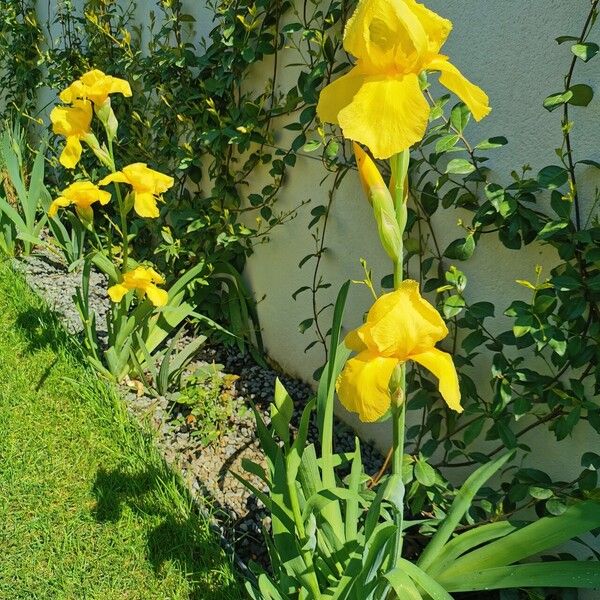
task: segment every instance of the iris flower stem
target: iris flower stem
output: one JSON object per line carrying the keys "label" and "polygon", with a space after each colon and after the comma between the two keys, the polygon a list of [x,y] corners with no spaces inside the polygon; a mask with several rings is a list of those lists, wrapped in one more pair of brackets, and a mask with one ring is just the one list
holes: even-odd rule
{"label": "iris flower stem", "polygon": [[[410,152],[408,149],[390,158],[392,177],[390,184],[390,191],[394,200],[397,221],[401,232],[401,242],[398,260],[394,263],[394,288],[398,290],[403,280],[404,269],[402,240],[407,221],[406,192]],[[405,364],[398,366],[393,378],[395,390],[393,395],[397,405],[392,409],[393,435],[392,473],[402,478],[402,472],[405,436],[406,398],[406,391]],[[401,505],[397,507],[396,518],[397,530],[392,559],[392,567],[396,565],[401,557],[403,544],[403,517],[404,505],[402,500]]]}
{"label": "iris flower stem", "polygon": [[[127,216],[125,207],[120,188],[119,183],[115,183],[115,188],[120,218],[120,223],[122,239],[122,271],[126,272],[127,268],[129,249],[128,231]],[[112,173],[116,172],[115,162],[112,137],[107,129],[107,137],[109,154],[111,159],[112,167]]]}

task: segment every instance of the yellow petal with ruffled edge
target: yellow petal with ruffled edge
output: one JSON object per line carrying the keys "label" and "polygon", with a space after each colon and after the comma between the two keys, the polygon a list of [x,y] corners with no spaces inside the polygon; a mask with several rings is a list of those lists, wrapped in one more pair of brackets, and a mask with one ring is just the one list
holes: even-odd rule
{"label": "yellow petal with ruffled edge", "polygon": [[121,284],[116,284],[108,288],[108,294],[111,300],[116,303],[120,302],[124,296],[128,293],[129,289],[125,285]]}
{"label": "yellow petal with ruffled edge", "polygon": [[385,358],[369,352],[365,351],[348,360],[338,379],[336,387],[341,402],[347,410],[358,414],[361,421],[366,422],[373,422],[378,420],[388,411],[391,401],[388,389],[389,381],[394,370],[399,361],[393,358]]}
{"label": "yellow petal with ruffled edge", "polygon": [[172,187],[174,184],[174,178],[154,170],[149,169],[150,174],[152,178],[153,186],[153,192],[156,194],[162,194]]}
{"label": "yellow petal with ruffled edge", "polygon": [[122,173],[127,177],[127,182],[135,189],[142,191],[152,192],[154,188],[152,173],[155,172],[147,167],[146,163],[133,163],[126,166],[122,169]]}
{"label": "yellow petal with ruffled edge", "polygon": [[110,94],[115,93],[120,93],[129,98],[132,94],[129,83],[125,80],[108,75],[97,69],[95,69],[86,73],[60,93],[59,97],[64,102],[69,103],[78,98],[83,98],[91,100],[97,108],[104,103]]}
{"label": "yellow petal with ruffled edge", "polygon": [[108,175],[101,180],[97,185],[104,186],[114,182],[121,183],[129,183],[129,181],[125,174],[119,171]]}
{"label": "yellow petal with ruffled edge", "polygon": [[160,214],[155,196],[149,192],[134,192],[134,210],[140,217],[149,218],[157,218]]}
{"label": "yellow petal with ruffled edge", "polygon": [[163,284],[166,282],[165,281],[164,277],[151,267],[145,267],[146,271],[152,282],[159,284]]}
{"label": "yellow petal with ruffled edge", "polygon": [[366,323],[356,330],[357,335],[370,350],[383,356],[394,357],[406,361],[411,355],[427,351],[448,334],[448,330],[442,318],[435,308],[420,295],[418,282],[411,280],[404,280],[398,290],[382,295],[369,310]]}
{"label": "yellow petal with ruffled edge", "polygon": [[411,359],[420,364],[428,370],[439,380],[438,383],[439,390],[446,404],[452,409],[460,413],[463,409],[460,403],[460,397],[461,399],[458,377],[451,355],[435,348],[428,351],[411,356]]}
{"label": "yellow petal with ruffled edge", "polygon": [[159,307],[165,306],[168,302],[168,292],[159,288],[152,284],[149,284],[144,290],[150,300],[154,306]]}
{"label": "yellow petal with ruffled edge", "polygon": [[132,94],[129,83],[125,80],[110,76],[104,75],[93,82],[89,79],[90,84],[86,84],[86,74],[82,78],[82,83],[87,86],[86,93],[87,98],[94,102],[96,107],[101,106],[106,100],[110,94],[119,93],[126,97],[130,97]]}
{"label": "yellow petal with ruffled edge", "polygon": [[58,208],[70,206],[71,202],[70,200],[62,196],[55,199],[51,204],[48,211],[48,216],[52,218],[56,216],[58,211]]}
{"label": "yellow petal with ruffled edge", "polygon": [[367,349],[367,347],[358,334],[358,330],[353,330],[347,334],[344,340],[344,343],[347,348],[356,352],[361,352]]}
{"label": "yellow petal with ruffled edge", "polygon": [[67,136],[65,146],[59,158],[59,162],[67,169],[71,169],[75,168],[81,158],[82,150],[81,142],[77,136]]}
{"label": "yellow petal with ruffled edge", "polygon": [[74,135],[82,137],[89,132],[92,118],[92,108],[90,102],[79,100],[74,102],[73,106],[60,106],[54,107],[50,114],[50,118],[53,126],[54,133],[65,136],[65,137]]}
{"label": "yellow petal with ruffled edge", "polygon": [[83,97],[83,86],[80,80],[76,80],[64,90],[59,93],[59,98],[62,102],[66,103],[70,103],[79,97]]}
{"label": "yellow petal with ruffled edge", "polygon": [[428,51],[436,55],[447,39],[452,29],[452,22],[442,17],[425,6],[413,0],[404,0],[418,19],[426,33],[428,44]]}
{"label": "yellow petal with ruffled edge", "polygon": [[385,71],[394,70],[408,71],[407,66],[418,64],[428,47],[425,31],[415,12],[402,0],[362,0],[346,26],[343,45],[345,49],[363,62],[368,71],[380,73]]}
{"label": "yellow petal with ruffled edge", "polygon": [[408,148],[423,138],[427,127],[430,109],[420,89],[418,78],[414,73],[396,77],[380,76],[371,76],[366,78],[363,84],[354,96],[351,102],[338,113],[337,119],[345,137],[368,146],[375,158],[386,159]]}
{"label": "yellow petal with ruffled edge", "polygon": [[111,196],[110,192],[103,191],[99,191],[98,194],[98,201],[99,201],[101,205],[105,205],[110,201],[111,197]]}
{"label": "yellow petal with ruffled edge", "polygon": [[80,217],[85,221],[91,221],[93,218],[93,212],[91,205],[96,202],[100,202],[103,205],[107,204],[111,198],[110,193],[100,189],[90,181],[85,180],[74,182],[62,191],[60,197],[51,204],[49,216],[54,216],[57,207],[62,206],[75,205],[77,211]]}
{"label": "yellow petal with ruffled edge", "polygon": [[426,69],[428,70],[441,72],[439,79],[440,83],[458,96],[467,106],[472,113],[474,118],[478,121],[482,119],[490,113],[489,99],[486,93],[480,88],[466,79],[458,69],[448,61],[448,57],[442,55],[438,55],[427,63]]}

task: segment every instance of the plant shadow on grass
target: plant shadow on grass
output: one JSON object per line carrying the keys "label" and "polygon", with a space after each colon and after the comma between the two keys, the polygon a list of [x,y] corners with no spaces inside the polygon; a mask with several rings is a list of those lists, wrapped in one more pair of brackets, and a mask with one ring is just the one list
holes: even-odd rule
{"label": "plant shadow on grass", "polygon": [[[30,308],[19,314],[15,320],[14,325],[25,339],[27,344],[25,351],[29,354],[34,354],[49,348],[54,350],[69,345],[69,338],[62,328],[55,313],[46,306],[42,305],[34,308]],[[59,360],[60,355],[56,354],[52,362],[45,369],[35,387],[36,391],[40,390],[54,369]],[[75,349],[75,344],[70,345]]]}
{"label": "plant shadow on grass", "polygon": [[15,326],[27,341],[27,352],[34,352],[45,349],[49,347],[54,348],[67,346],[73,339],[65,332],[60,323],[58,316],[47,306],[42,304],[30,308],[20,313],[15,320]]}
{"label": "plant shadow on grass", "polygon": [[[147,557],[158,577],[162,576],[166,562],[170,562],[187,577],[191,587],[190,600],[237,598],[235,584],[229,580],[217,583],[224,559],[213,533],[205,523],[205,518],[192,512],[185,516],[176,505],[169,505],[167,486],[174,479],[166,464],[163,468],[151,466],[141,472],[131,473],[118,469],[108,471],[101,468],[97,473],[93,489],[96,500],[94,515],[97,521],[101,523],[120,521],[124,508],[145,516],[152,515],[159,523],[147,535]],[[189,493],[180,490],[190,502]],[[208,581],[213,584],[207,589]]]}

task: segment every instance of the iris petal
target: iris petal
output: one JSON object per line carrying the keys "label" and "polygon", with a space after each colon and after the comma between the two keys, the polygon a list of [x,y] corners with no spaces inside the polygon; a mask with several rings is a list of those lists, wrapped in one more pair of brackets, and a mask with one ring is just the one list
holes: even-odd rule
{"label": "iris petal", "polygon": [[422,352],[432,347],[439,341],[448,335],[448,330],[443,320],[435,308],[420,296],[418,282],[411,280],[404,280],[397,291],[385,294],[378,299],[369,311],[366,324],[361,327],[358,334],[370,349],[384,356],[394,356],[402,360],[407,360],[410,355]]}
{"label": "iris petal", "polygon": [[364,82],[366,76],[357,68],[353,68],[350,72],[335,80],[327,86],[321,91],[317,107],[317,113],[321,121],[325,122],[338,124],[338,115],[341,110],[350,104]]}
{"label": "iris petal", "polygon": [[357,330],[353,330],[346,335],[344,342],[347,348],[356,352],[361,352],[367,348],[365,344],[359,335]]}
{"label": "iris petal", "polygon": [[70,205],[71,201],[63,196],[61,196],[53,201],[50,206],[48,212],[48,217],[52,217],[56,216],[59,207],[66,207]]}
{"label": "iris petal", "polygon": [[427,70],[440,71],[441,73],[439,80],[441,84],[457,95],[467,106],[472,113],[474,118],[479,121],[490,113],[489,101],[488,97],[484,91],[464,77],[460,71],[448,61],[448,58],[442,55],[437,55],[426,66]]}
{"label": "iris petal", "polygon": [[346,364],[338,380],[337,389],[340,400],[347,410],[357,413],[362,422],[373,422],[379,419],[388,411],[391,401],[388,389],[388,385],[392,374],[399,361],[393,358],[382,357],[368,351],[363,351],[355,357],[350,359]]}
{"label": "iris petal", "polygon": [[125,285],[121,284],[117,284],[108,288],[108,294],[111,300],[116,303],[120,302],[124,296],[128,293],[128,289]]}
{"label": "iris petal", "polygon": [[156,194],[161,194],[165,192],[169,189],[174,185],[174,178],[154,170],[150,170],[152,175],[153,183],[153,192]]}
{"label": "iris petal", "polygon": [[159,288],[152,284],[149,284],[144,290],[152,304],[157,307],[165,306],[168,302],[168,292]]}
{"label": "iris petal", "polygon": [[160,213],[157,204],[156,200],[153,194],[148,192],[134,192],[134,208],[136,213],[141,217],[150,218],[154,218],[158,217]]}
{"label": "iris petal", "polygon": [[408,148],[422,138],[426,130],[430,109],[420,89],[418,78],[415,74],[396,76],[371,76],[366,79],[349,104],[338,113],[337,118],[345,137],[368,146],[375,158],[385,159]]}
{"label": "iris petal", "polygon": [[428,40],[428,51],[437,54],[447,39],[452,29],[452,22],[442,17],[425,6],[413,0],[405,0],[410,8],[419,20],[426,33]]}
{"label": "iris petal", "polygon": [[108,175],[101,180],[98,185],[105,186],[113,182],[125,183],[129,183],[128,179],[122,172],[118,171]]}
{"label": "iris petal", "polygon": [[402,64],[416,64],[427,49],[428,44],[424,28],[415,13],[404,0],[362,0],[347,25],[344,37],[344,48],[364,63],[370,71],[382,72],[395,68]]}
{"label": "iris petal", "polygon": [[412,360],[420,364],[428,370],[439,380],[438,384],[440,393],[450,409],[460,412],[464,411],[460,403],[460,393],[458,377],[451,355],[435,348],[431,350],[411,356]]}
{"label": "iris petal", "polygon": [[65,168],[72,169],[77,165],[81,157],[82,151],[82,146],[78,136],[68,136],[66,139],[66,144],[59,158],[59,161]]}

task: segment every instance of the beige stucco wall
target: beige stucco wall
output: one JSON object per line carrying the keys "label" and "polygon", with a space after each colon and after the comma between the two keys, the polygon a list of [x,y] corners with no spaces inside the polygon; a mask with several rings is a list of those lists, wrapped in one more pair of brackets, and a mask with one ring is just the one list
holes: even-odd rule
{"label": "beige stucco wall", "polygon": [[[568,46],[559,46],[553,39],[562,34],[575,35],[581,28],[589,7],[587,0],[528,0],[429,0],[428,6],[454,21],[454,31],[444,50],[465,74],[489,93],[493,112],[482,123],[469,125],[467,136],[476,141],[496,135],[506,135],[510,145],[491,154],[490,164],[499,180],[507,182],[511,171],[527,163],[535,170],[557,161],[553,149],[560,145],[560,111],[549,113],[542,108],[543,98],[560,89],[571,57]],[[300,211],[297,218],[274,232],[269,244],[258,247],[248,263],[246,277],[260,302],[259,311],[266,348],[270,354],[286,371],[309,380],[323,358],[319,347],[305,354],[302,350],[313,337],[298,332],[298,323],[311,315],[309,295],[301,294],[295,302],[290,296],[299,286],[310,284],[311,268],[298,269],[298,262],[313,249],[314,243],[307,228],[311,206],[326,203],[330,182],[319,185],[324,175],[323,166],[309,157],[299,158],[280,196],[278,208],[284,210],[309,197],[313,202]],[[378,246],[375,227],[368,205],[361,194],[356,176],[352,173],[344,181],[336,196],[327,237],[328,251],[323,261],[324,279],[333,283],[329,296],[332,302],[342,281],[363,278],[359,258],[366,258],[373,270],[375,282],[391,270],[387,258]],[[486,300],[496,303],[498,319],[495,327],[501,331],[506,322],[501,314],[512,298],[529,298],[527,291],[514,283],[517,278],[532,278],[535,264],[543,264],[547,274],[555,259],[552,249],[534,243],[521,251],[508,251],[499,242],[488,239],[481,243],[472,259],[459,265],[470,278],[466,296],[473,301]],[[582,426],[571,441],[556,444],[552,436],[538,435],[527,441],[539,449],[529,461],[557,476],[576,470],[581,453],[597,445],[597,435]],[[600,104],[596,98],[587,109],[574,108],[576,153],[599,160]],[[364,286],[352,286],[345,321],[347,328],[358,325],[371,300]],[[364,437],[373,439],[381,449],[388,447],[391,435],[389,424],[360,425],[340,407],[339,416],[356,425]],[[443,246],[461,234],[456,222],[461,214],[453,209],[436,213],[436,226]],[[600,62],[579,65],[576,80],[596,87]],[[489,389],[489,361],[482,359],[479,374],[473,374],[484,390]],[[286,69],[281,76],[289,81],[294,73]],[[280,144],[287,136],[281,132]]]}

